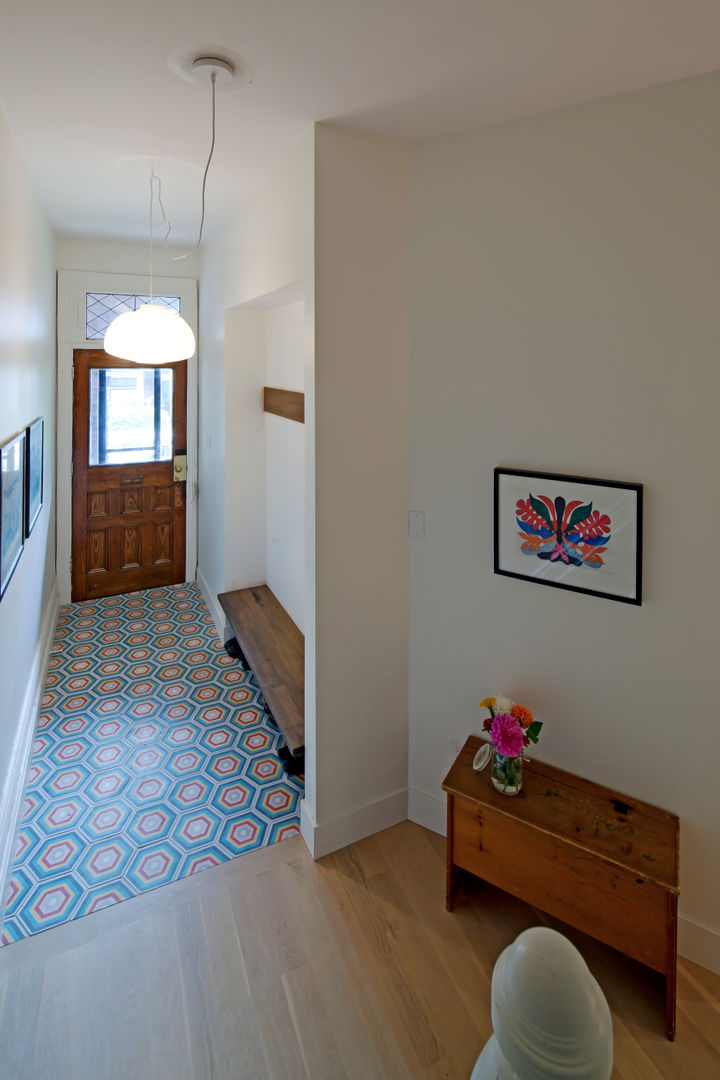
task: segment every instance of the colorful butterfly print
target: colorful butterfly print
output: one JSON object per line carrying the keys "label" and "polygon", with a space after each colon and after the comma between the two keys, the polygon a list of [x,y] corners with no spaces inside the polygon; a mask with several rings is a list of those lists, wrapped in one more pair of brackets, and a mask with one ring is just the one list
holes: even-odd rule
{"label": "colorful butterfly print", "polygon": [[557,496],[554,501],[543,495],[536,497],[529,493],[527,500],[519,499],[516,505],[516,518],[522,540],[521,551],[542,560],[572,566],[585,566],[596,569],[604,564],[600,554],[605,551],[611,536],[611,521],[609,516],[593,509],[592,502],[584,503],[580,500],[572,500],[567,503],[563,497]]}

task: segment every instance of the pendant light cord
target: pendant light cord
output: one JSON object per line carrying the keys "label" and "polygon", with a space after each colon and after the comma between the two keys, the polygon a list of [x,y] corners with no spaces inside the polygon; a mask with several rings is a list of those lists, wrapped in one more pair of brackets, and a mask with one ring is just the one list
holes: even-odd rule
{"label": "pendant light cord", "polygon": [[151,170],[150,177],[150,192],[149,215],[149,231],[150,243],[149,266],[149,302],[152,306],[153,300],[153,205],[154,183],[155,175],[153,170]]}
{"label": "pendant light cord", "polygon": [[204,170],[201,191],[201,211],[199,231],[197,241],[192,249],[182,254],[173,255],[168,248],[168,241],[172,227],[166,216],[162,200],[162,182],[152,169],[150,176],[151,195],[150,218],[150,290],[152,303],[152,206],[155,182],[157,186],[157,200],[161,211],[165,232],[163,240],[166,253],[172,261],[179,261],[187,258],[196,253],[202,241],[205,217],[205,201],[207,177],[215,146],[216,128],[216,73],[212,70],[211,77],[212,117],[211,122],[211,144]]}

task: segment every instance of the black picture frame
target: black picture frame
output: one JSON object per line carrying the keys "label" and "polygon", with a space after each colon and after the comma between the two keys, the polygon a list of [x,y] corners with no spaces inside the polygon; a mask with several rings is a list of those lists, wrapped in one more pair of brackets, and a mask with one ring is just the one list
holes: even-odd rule
{"label": "black picture frame", "polygon": [[39,417],[26,427],[25,514],[25,538],[29,537],[40,513],[43,503],[44,461],[44,417]]}
{"label": "black picture frame", "polygon": [[529,580],[545,585],[636,605],[642,604],[642,540],[643,488],[642,484],[531,470],[496,467],[494,471],[494,572],[499,575]]}
{"label": "black picture frame", "polygon": [[3,597],[24,549],[25,509],[25,471],[26,459],[25,446],[26,432],[23,431],[10,439],[0,447],[0,600]]}

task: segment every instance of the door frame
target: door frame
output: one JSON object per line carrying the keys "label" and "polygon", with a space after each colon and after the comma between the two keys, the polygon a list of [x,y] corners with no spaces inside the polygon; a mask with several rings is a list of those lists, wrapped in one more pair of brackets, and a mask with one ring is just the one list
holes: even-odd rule
{"label": "door frame", "polygon": [[[57,389],[57,574],[60,603],[71,603],[72,509],[72,440],[74,349],[102,349],[102,339],[86,339],[85,296],[87,292],[121,293],[147,295],[148,277],[143,275],[60,270],[58,274],[57,321],[58,332]],[[187,472],[186,495],[186,580],[195,581],[197,567],[198,451],[198,361],[196,352],[187,362]],[[153,277],[154,294],[180,296],[182,315],[197,335],[197,282],[195,278]]]}

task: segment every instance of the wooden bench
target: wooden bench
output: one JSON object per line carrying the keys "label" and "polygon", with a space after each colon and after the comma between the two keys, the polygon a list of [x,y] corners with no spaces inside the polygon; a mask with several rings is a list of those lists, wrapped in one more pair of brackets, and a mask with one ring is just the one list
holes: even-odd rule
{"label": "wooden bench", "polygon": [[525,764],[522,792],[511,798],[495,790],[490,781],[490,768],[477,774],[472,768],[473,757],[484,740],[471,735],[442,785],[447,794],[447,909],[452,909],[459,870],[466,870],[665,975],[666,988],[666,1035],[673,1040],[675,1031],[679,824],[677,816],[536,761]]}
{"label": "wooden bench", "polygon": [[218,599],[235,636],[242,654],[241,658],[252,671],[262,692],[270,714],[283,736],[286,746],[278,752],[288,772],[299,773],[303,771],[304,757],[304,636],[266,584],[220,594]]}

